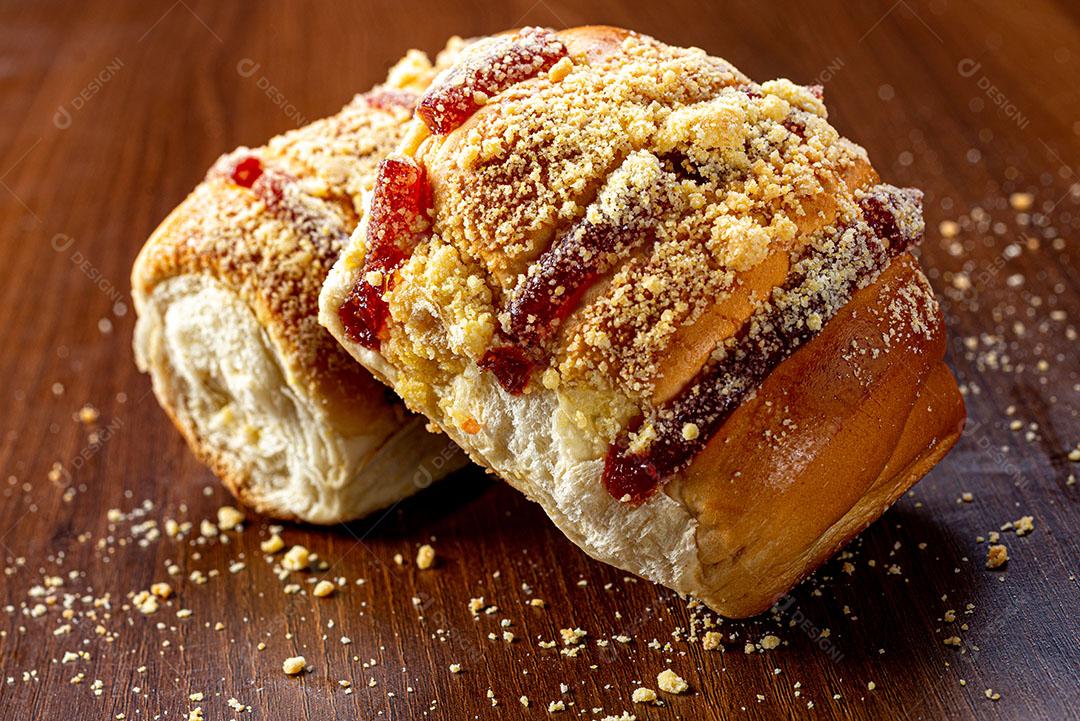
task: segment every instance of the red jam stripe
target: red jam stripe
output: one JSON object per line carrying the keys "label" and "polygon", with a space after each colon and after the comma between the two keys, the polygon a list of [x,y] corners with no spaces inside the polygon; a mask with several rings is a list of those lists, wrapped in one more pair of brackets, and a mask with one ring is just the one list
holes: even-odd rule
{"label": "red jam stripe", "polygon": [[566,48],[551,31],[530,26],[510,36],[499,36],[484,42],[482,49],[469,53],[423,94],[415,112],[433,133],[440,135],[449,133],[460,126],[490,98],[518,83],[544,72],[568,54]]}
{"label": "red jam stripe", "polygon": [[258,156],[251,154],[226,156],[212,168],[207,177],[218,177],[250,190],[261,199],[270,211],[281,220],[292,225],[312,242],[320,246],[328,242],[336,243],[336,248],[342,247],[350,231],[336,216],[321,207],[322,202],[308,195],[299,189],[296,179],[287,173],[265,166]]}
{"label": "red jam stripe", "polygon": [[789,116],[781,123],[784,128],[800,139],[800,141],[805,140],[806,136],[806,127],[804,122],[796,117]]}
{"label": "red jam stripe", "polygon": [[402,108],[410,111],[414,109],[420,96],[410,91],[387,88],[376,88],[362,95],[368,106],[379,109],[389,111],[398,108]]}
{"label": "red jam stripe", "polygon": [[508,392],[515,395],[521,394],[527,386],[531,373],[534,364],[522,349],[516,346],[498,346],[488,350],[477,364],[483,369],[492,372],[499,384]]}
{"label": "red jam stripe", "polygon": [[514,295],[509,305],[509,335],[517,342],[534,351],[575,308],[580,297],[599,276],[608,270],[611,255],[620,255],[644,234],[648,223],[643,219],[618,225],[590,223],[587,218],[582,218],[550,248],[541,257],[531,269],[523,285]]}
{"label": "red jam stripe", "polygon": [[253,154],[247,154],[242,152],[221,156],[207,173],[206,180],[218,178],[242,187],[250,189],[263,173],[264,168],[260,158]]}
{"label": "red jam stripe", "polygon": [[241,159],[234,164],[228,174],[228,177],[236,184],[242,187],[251,188],[258,179],[263,173],[263,169],[261,161],[256,156],[248,156]]}
{"label": "red jam stripe", "polygon": [[377,349],[390,311],[383,295],[393,286],[395,272],[409,257],[414,246],[413,237],[431,204],[430,191],[423,169],[410,158],[392,157],[382,161],[378,168],[367,228],[367,251],[360,277],[337,312],[348,338],[370,349]]}
{"label": "red jam stripe", "polygon": [[921,214],[922,191],[912,188],[901,189],[886,185],[878,185],[863,194],[857,201],[864,218],[876,235],[890,245],[905,249],[916,243],[921,236],[923,225]]}
{"label": "red jam stripe", "polygon": [[[596,204],[619,209],[613,212],[601,212],[598,218],[588,213],[560,235],[529,269],[525,279],[513,293],[504,309],[506,319],[502,338],[532,365],[545,356],[545,343],[555,332],[560,324],[577,306],[583,294],[630,249],[648,238],[657,215],[667,203],[663,190],[668,182],[675,182],[675,176],[665,177],[659,160],[653,156],[628,158],[610,177],[645,175],[639,181],[610,183],[599,191]],[[508,392],[519,393],[524,388],[515,376],[512,383],[501,383]],[[641,173],[642,166],[650,168],[649,173]],[[656,178],[649,177],[654,172],[658,174]]]}
{"label": "red jam stripe", "polygon": [[349,237],[350,229],[338,215],[329,212],[324,201],[313,197],[301,190],[298,182],[292,176],[266,168],[251,188],[278,218],[290,224],[314,244],[320,247],[330,247],[336,256]]}
{"label": "red jam stripe", "polygon": [[543,355],[542,344],[574,309],[583,293],[608,267],[607,257],[620,253],[640,238],[645,229],[645,222],[626,223],[622,225],[592,224],[583,218],[541,256],[531,269],[525,282],[514,295],[508,307],[509,325],[506,335],[511,344],[490,349],[480,362],[481,368],[492,371],[503,388],[511,394],[520,394],[527,384],[530,371],[535,364],[532,359]]}
{"label": "red jam stripe", "polygon": [[401,246],[399,250],[412,249],[411,236],[418,220],[424,218],[430,205],[430,192],[423,169],[412,158],[397,156],[381,161],[377,172],[368,225],[368,255],[366,261],[379,260],[384,252],[388,252],[392,246]]}
{"label": "red jam stripe", "polygon": [[[727,419],[782,361],[818,332],[805,323],[810,312],[829,320],[858,289],[871,283],[887,267],[892,258],[912,247],[921,237],[921,197],[920,192],[879,185],[860,199],[865,222],[838,232],[824,247],[811,247],[793,268],[782,293],[775,293],[769,306],[756,312],[744,327],[756,330],[736,336],[720,360],[705,367],[687,389],[657,410],[652,418],[655,437],[645,452],[632,452],[627,431],[609,448],[601,481],[612,497],[637,505],[649,499],[674,473],[686,467]],[[639,417],[628,430],[638,430],[645,422]],[[851,248],[843,249],[846,238],[854,241]],[[852,267],[859,271],[853,275],[841,272]]]}

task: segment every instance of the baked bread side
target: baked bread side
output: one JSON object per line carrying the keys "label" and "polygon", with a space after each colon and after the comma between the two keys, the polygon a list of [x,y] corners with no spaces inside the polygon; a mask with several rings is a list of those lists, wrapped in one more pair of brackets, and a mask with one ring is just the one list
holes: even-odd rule
{"label": "baked bread side", "polygon": [[350,358],[317,322],[317,296],[323,280],[359,218],[378,163],[401,139],[414,104],[436,70],[424,55],[413,52],[396,65],[385,84],[356,97],[339,113],[273,139],[260,149],[241,148],[219,160],[203,182],[160,225],[140,252],[132,271],[133,298],[138,315],[134,343],[137,365],[150,375],[156,397],[195,452],[242,502],[276,518],[332,523],[357,518],[397,501],[464,463],[447,439],[425,430],[425,420],[406,411],[401,402]]}
{"label": "baked bread side", "polygon": [[482,41],[464,52],[426,91],[398,152],[381,164],[367,215],[328,278],[320,300],[320,321],[357,358],[485,465],[538,501],[564,533],[591,555],[703,600],[721,613],[740,617],[761,611],[875,517],[937,461],[958,437],[964,414],[954,380],[942,363],[944,335],[938,306],[910,251],[922,235],[921,193],[881,183],[862,148],[841,137],[828,122],[821,90],[780,79],[757,85],[721,59],[615,28],[589,27],[556,32],[531,27]]}

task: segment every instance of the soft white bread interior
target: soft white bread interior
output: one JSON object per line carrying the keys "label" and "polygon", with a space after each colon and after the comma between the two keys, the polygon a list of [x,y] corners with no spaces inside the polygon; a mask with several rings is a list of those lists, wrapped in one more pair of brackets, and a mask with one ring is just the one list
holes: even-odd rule
{"label": "soft white bread interior", "polygon": [[387,83],[356,98],[338,114],[277,138],[262,148],[239,150],[223,158],[190,196],[160,225],[139,254],[131,275],[137,318],[134,346],[137,365],[151,376],[154,393],[196,455],[212,469],[239,500],[272,517],[326,524],[354,519],[393,504],[464,464],[465,460],[448,439],[426,429],[424,418],[408,413],[400,401],[353,361],[316,322],[317,297],[323,278],[358,219],[378,161],[400,141],[416,97],[436,71],[426,57],[414,51],[394,68]]}
{"label": "soft white bread interior", "polygon": [[298,382],[292,363],[240,295],[209,275],[185,274],[160,282],[140,303],[135,343],[139,368],[150,374],[155,394],[198,457],[212,469],[241,502],[275,518],[329,524],[358,518],[403,499],[463,464],[461,456],[445,437],[427,431],[423,418],[410,414],[377,386],[353,388],[374,402],[358,402],[352,411],[346,404],[330,404],[316,389]]}

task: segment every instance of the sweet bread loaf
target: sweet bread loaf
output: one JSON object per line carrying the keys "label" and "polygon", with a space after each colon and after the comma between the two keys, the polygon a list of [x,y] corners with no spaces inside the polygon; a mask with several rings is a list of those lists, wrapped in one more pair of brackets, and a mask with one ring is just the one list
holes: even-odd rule
{"label": "sweet bread loaf", "polygon": [[946,339],[938,305],[910,250],[922,236],[921,193],[881,183],[862,148],[840,136],[828,122],[821,89],[779,80],[756,84],[723,60],[617,28],[587,27],[557,32],[530,28],[483,40],[468,48],[425,92],[398,151],[381,163],[367,214],[331,272],[320,298],[320,320],[352,354],[480,462],[540,503],[559,528],[590,555],[700,599],[730,617],[759,613],[875,518],[941,458],[957,439],[966,414],[954,380],[942,361]]}
{"label": "sweet bread loaf", "polygon": [[387,83],[355,98],[340,113],[281,136],[256,149],[241,148],[221,158],[198,187],[158,227],[139,254],[132,271],[133,296],[138,314],[134,343],[138,368],[150,374],[155,394],[197,456],[216,472],[239,500],[274,517],[324,523],[353,519],[395,502],[465,462],[447,439],[426,431],[424,423],[350,358],[317,322],[317,298],[322,281],[357,222],[379,160],[400,141],[414,104],[436,70],[424,55],[413,52],[393,68]]}

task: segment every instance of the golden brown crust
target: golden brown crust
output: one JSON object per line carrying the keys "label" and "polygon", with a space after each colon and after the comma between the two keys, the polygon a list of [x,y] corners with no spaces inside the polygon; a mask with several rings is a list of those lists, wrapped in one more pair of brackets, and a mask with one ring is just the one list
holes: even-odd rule
{"label": "golden brown crust", "polygon": [[[447,444],[423,438],[422,422],[407,413],[399,401],[348,355],[317,322],[318,296],[323,280],[358,221],[379,161],[401,141],[417,97],[437,71],[421,53],[412,52],[391,71],[389,82],[355,98],[337,114],[285,134],[256,149],[241,148],[220,159],[204,181],[162,222],[142,249],[132,269],[132,290],[140,316],[135,349],[141,368],[151,373],[158,399],[197,457],[212,469],[240,501],[274,517],[326,523],[352,519],[415,490],[409,479],[416,467],[402,462],[400,471],[386,472],[386,458],[395,454],[401,439],[415,436],[413,464],[425,462]],[[214,333],[233,330],[234,341],[215,344]],[[381,478],[355,478],[371,463]],[[264,361],[244,380],[245,369],[228,367]],[[461,460],[441,460],[444,469],[437,476],[459,465]],[[237,163],[246,163],[247,177],[236,176]],[[213,302],[227,303],[216,319]],[[181,317],[195,312],[206,314],[195,320]]]}
{"label": "golden brown crust", "polygon": [[[670,484],[667,491],[682,500],[698,523],[698,548],[710,605],[728,615],[745,616],[764,611],[779,596],[875,518],[926,471],[958,439],[965,414],[954,382],[941,361],[945,347],[944,329],[930,293],[913,259],[905,254],[876,282],[859,292],[819,334],[773,371],[754,397],[737,409],[684,473]],[[923,318],[932,319],[933,326],[923,326]]]}
{"label": "golden brown crust", "polygon": [[[557,32],[568,54],[537,75],[481,95],[476,111],[455,128],[427,126],[417,118],[398,152],[427,172],[433,196],[432,231],[414,234],[415,245],[383,295],[390,313],[376,348],[349,341],[339,311],[348,291],[364,278],[365,234],[359,231],[323,290],[321,319],[357,358],[390,383],[412,409],[426,413],[473,456],[537,500],[566,534],[596,557],[697,596],[731,616],[758,612],[880,513],[955,443],[964,414],[955,383],[942,364],[944,333],[936,301],[907,248],[923,233],[918,193],[881,184],[864,151],[831,128],[819,90],[780,80],[756,85],[723,60],[619,29],[591,27]],[[680,418],[667,403],[700,387],[690,383],[748,350],[745,378],[736,363],[713,398],[737,398],[743,403],[712,432],[690,422],[680,426],[683,440],[705,445],[698,455],[673,464],[652,495],[609,494],[603,483],[614,449],[649,459],[661,423]],[[523,394],[492,380],[497,364],[489,354],[502,346],[520,349],[535,366]],[[550,318],[528,314],[532,308],[553,309],[533,297],[571,299]]]}
{"label": "golden brown crust", "polygon": [[[317,322],[317,302],[322,283],[360,217],[363,193],[370,190],[379,161],[401,141],[416,98],[434,76],[436,70],[422,54],[412,51],[395,66],[387,83],[355,97],[340,112],[274,138],[260,149],[241,148],[222,158],[208,176],[159,226],[141,251],[132,271],[132,291],[145,297],[162,281],[184,274],[208,274],[235,291],[248,305],[292,365],[291,371],[310,386],[311,395],[332,402],[345,430],[373,415],[395,405],[379,384],[352,360]],[[241,187],[225,175],[231,162],[249,157],[258,159],[267,172],[277,173],[283,180],[281,208],[273,208],[251,187]],[[452,40],[446,52],[453,52],[461,42]]]}
{"label": "golden brown crust", "polygon": [[[672,365],[684,365],[682,381],[697,369],[677,357],[683,347],[677,335],[735,292],[742,278],[773,253],[796,253],[827,227],[858,217],[854,192],[875,179],[860,148],[840,138],[824,117],[824,107],[811,91],[784,80],[757,86],[726,62],[697,50],[671,47],[644,36],[615,28],[589,27],[558,32],[570,55],[550,70],[496,95],[452,133],[411,141],[402,147],[426,168],[435,198],[433,236],[419,245],[388,297],[393,320],[384,356],[437,383],[453,376],[460,357],[475,361],[508,330],[508,309],[543,251],[578,224],[593,218],[616,228],[641,207],[642,193],[651,193],[655,214],[593,286],[544,349],[549,362],[544,382],[591,388],[610,386],[611,396],[587,422],[609,435],[619,426],[603,423],[618,408],[643,407],[681,385],[666,372]],[[447,343],[434,343],[422,326],[408,331],[417,305],[432,300],[441,308],[442,323],[455,329]],[[423,405],[426,383],[418,383],[414,405]]]}
{"label": "golden brown crust", "polygon": [[411,87],[382,86],[356,97],[338,113],[274,138],[260,152],[267,162],[305,181],[305,190],[320,197],[336,200],[360,212],[363,192],[370,190],[376,165],[400,142],[404,124],[411,116],[411,105],[419,94]]}
{"label": "golden brown crust", "polygon": [[386,406],[377,383],[349,357],[317,323],[317,300],[321,282],[340,251],[354,222],[341,206],[290,190],[297,203],[305,203],[327,220],[321,231],[310,235],[272,211],[253,191],[211,176],[171,213],[146,243],[133,269],[133,292],[147,297],[158,284],[182,274],[210,275],[235,291],[245,301],[292,366],[292,372],[310,386],[311,395],[333,398],[357,398],[341,408],[352,407],[359,419]]}

